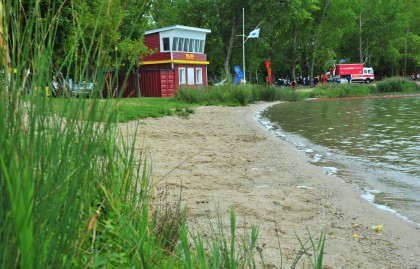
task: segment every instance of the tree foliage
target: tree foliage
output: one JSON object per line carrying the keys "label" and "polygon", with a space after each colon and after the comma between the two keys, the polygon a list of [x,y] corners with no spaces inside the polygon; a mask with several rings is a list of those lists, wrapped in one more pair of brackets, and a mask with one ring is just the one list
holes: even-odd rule
{"label": "tree foliage", "polygon": [[247,1],[205,0],[196,1],[184,0],[167,0],[158,2],[152,12],[154,20],[153,24],[158,27],[174,24],[181,24],[212,29],[207,41],[206,52],[211,63],[209,70],[209,75],[221,75],[228,69],[232,72],[233,65],[242,65],[242,8],[245,8],[245,36],[261,22],[260,37],[256,40],[250,40],[245,43],[247,77],[254,81],[255,74],[265,74],[264,60],[272,61],[273,74],[278,77],[315,76],[327,71],[335,62],[344,61],[355,63],[362,62],[375,68],[377,75],[384,76],[399,75],[402,69],[414,71],[419,68],[420,62],[419,40],[420,36],[419,19],[420,5],[417,1],[399,0],[380,0],[376,1],[362,0],[284,0],[274,1],[264,0],[251,2]]}
{"label": "tree foliage", "polygon": [[[400,0],[282,0],[276,1],[264,0],[258,1],[232,0],[93,0],[43,0],[37,1],[21,0],[16,2],[14,11],[5,11],[6,16],[19,16],[22,23],[9,29],[9,34],[26,32],[17,30],[17,26],[24,29],[26,23],[31,20],[41,21],[47,17],[54,18],[52,25],[44,25],[44,31],[55,31],[53,46],[54,50],[51,62],[54,72],[70,73],[81,78],[93,76],[98,68],[108,68],[123,63],[128,66],[136,65],[141,56],[149,53],[143,43],[143,37],[146,30],[178,24],[211,29],[211,33],[207,36],[206,53],[210,62],[208,70],[210,78],[230,77],[233,72],[233,65],[242,65],[243,45],[246,53],[246,78],[253,83],[267,76],[264,61],[271,61],[273,76],[295,78],[299,76],[316,76],[327,71],[335,62],[344,61],[354,63],[361,62],[374,67],[377,75],[382,76],[400,75],[403,69],[406,74],[420,71],[420,5],[418,1]],[[12,46],[16,50],[8,52],[14,60],[18,63],[19,53],[24,48],[34,54],[37,49],[28,45]],[[244,45],[242,41],[242,34],[248,35],[259,23],[261,28],[259,39],[249,39]],[[24,35],[13,40],[24,40]],[[246,25],[242,24],[244,14]],[[36,18],[30,15],[39,14]],[[34,10],[41,10],[37,14]]]}
{"label": "tree foliage", "polygon": [[[41,29],[34,31],[40,33],[38,38],[54,37],[52,40],[43,40],[53,44],[53,54],[48,64],[53,74],[63,73],[72,76],[77,80],[82,79],[92,79],[101,68],[107,68],[123,64],[129,66],[138,62],[142,55],[148,53],[147,49],[143,42],[143,37],[147,27],[150,5],[150,1],[136,0],[93,0],[89,1],[79,0],[42,0],[38,1],[20,0],[15,2],[14,11],[5,11],[13,16],[18,17],[19,29],[11,29],[10,35],[24,33],[33,31],[25,28],[35,25]],[[26,46],[35,59],[36,53],[43,53],[37,48],[32,46],[33,42],[29,41]],[[13,40],[20,40],[24,38],[30,40],[37,37],[28,37],[24,36],[20,38],[13,38]],[[17,61],[15,65],[23,65]],[[32,22],[38,20],[37,24]],[[12,56],[16,54],[11,52]],[[44,25],[43,22],[49,23]]]}

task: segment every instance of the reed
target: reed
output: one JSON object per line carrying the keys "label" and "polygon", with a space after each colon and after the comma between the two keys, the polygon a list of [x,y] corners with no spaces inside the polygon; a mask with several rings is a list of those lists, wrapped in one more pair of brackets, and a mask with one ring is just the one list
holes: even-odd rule
{"label": "reed", "polygon": [[322,269],[323,262],[324,256],[324,250],[326,238],[325,230],[321,232],[318,239],[315,238],[315,235],[311,234],[309,230],[307,230],[307,234],[308,238],[305,242],[297,235],[296,236],[300,244],[301,248],[300,253],[295,260],[291,268],[296,268],[297,263],[303,255],[307,257],[313,269]]}
{"label": "reed", "polygon": [[312,91],[309,95],[313,98],[334,98],[355,97],[359,97],[368,96],[372,94],[372,88],[375,86],[365,84],[351,83],[336,84],[334,83],[329,83],[321,85]]}
{"label": "reed", "polygon": [[[149,217],[150,203],[153,189],[151,169],[142,152],[135,152],[133,143],[119,138],[117,105],[96,99],[89,100],[79,99],[70,101],[62,99],[53,100],[46,98],[53,74],[57,72],[52,63],[55,32],[59,18],[60,7],[51,2],[51,12],[42,13],[38,1],[31,3],[29,8],[32,16],[22,17],[20,1],[0,2],[1,20],[2,70],[4,82],[0,86],[0,179],[1,226],[0,233],[0,268],[68,268],[91,267],[139,267],[164,263],[172,258],[166,254]],[[63,65],[74,65],[74,47]],[[93,44],[87,44],[86,56],[92,52]],[[77,68],[85,71],[87,62]],[[98,60],[93,67],[100,67],[102,61]],[[29,67],[33,73],[31,77],[27,71]],[[56,115],[58,102],[60,113]]]}
{"label": "reed", "polygon": [[202,89],[183,88],[178,91],[174,97],[174,100],[181,102],[185,102],[190,104],[209,105],[219,105],[221,104],[234,106],[245,105],[249,104],[252,100],[252,90],[250,85],[240,85],[226,84],[228,85],[206,87]]}
{"label": "reed", "polygon": [[380,92],[410,92],[415,91],[420,89],[416,83],[416,82],[410,80],[406,78],[398,77],[390,77],[392,78],[387,78],[383,80],[376,83],[377,90]]}

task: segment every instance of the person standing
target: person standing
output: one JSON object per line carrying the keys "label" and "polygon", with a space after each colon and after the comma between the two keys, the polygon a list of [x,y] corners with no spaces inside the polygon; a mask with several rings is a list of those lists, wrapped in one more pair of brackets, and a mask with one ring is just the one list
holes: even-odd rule
{"label": "person standing", "polygon": [[279,78],[277,83],[281,90],[284,90],[285,86],[285,82],[283,78]]}
{"label": "person standing", "polygon": [[293,79],[291,83],[292,90],[296,90],[296,81]]}

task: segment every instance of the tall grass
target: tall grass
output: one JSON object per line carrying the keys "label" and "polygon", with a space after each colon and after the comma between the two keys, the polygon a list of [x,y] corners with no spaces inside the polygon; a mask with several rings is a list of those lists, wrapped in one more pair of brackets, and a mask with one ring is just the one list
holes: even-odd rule
{"label": "tall grass", "polygon": [[174,100],[191,104],[212,105],[243,106],[260,101],[276,101],[278,100],[293,101],[301,100],[306,98],[307,94],[289,90],[282,91],[277,87],[264,86],[251,84],[245,85],[226,84],[221,86],[210,86],[203,89],[193,89],[185,88],[178,91],[174,97]]}
{"label": "tall grass", "polygon": [[307,232],[308,239],[304,242],[300,237],[296,235],[300,244],[301,248],[300,255],[297,256],[291,268],[296,268],[296,264],[300,259],[302,254],[307,257],[313,269],[322,269],[323,262],[324,256],[324,252],[326,237],[326,232],[324,231],[321,232],[318,239],[315,238],[315,235],[311,234],[309,230]]}
{"label": "tall grass", "polygon": [[[45,98],[45,88],[49,86],[53,73],[52,60],[55,22],[59,20],[59,8],[42,15],[38,1],[31,4],[31,16],[22,19],[20,1],[0,3],[2,41],[2,69],[5,75],[0,91],[0,196],[1,209],[0,214],[1,223],[0,236],[0,268],[71,268],[96,267],[135,268],[153,266],[164,263],[172,259],[165,251],[155,230],[153,221],[149,215],[153,189],[153,175],[142,152],[134,152],[134,144],[118,139],[117,118],[109,105],[99,106],[99,100],[86,101],[82,99],[72,102],[64,102],[60,116],[55,116],[52,101]],[[25,83],[30,79],[27,70],[30,65],[33,74],[31,85]],[[71,53],[65,64],[74,64]],[[7,33],[12,28],[14,33]]]}
{"label": "tall grass", "polygon": [[372,94],[372,87],[364,84],[326,84],[313,89],[302,88],[297,90],[293,90],[289,87],[283,90],[276,86],[254,85],[241,85],[227,84],[222,86],[210,86],[203,89],[182,89],[176,93],[175,98],[176,101],[192,104],[196,103],[202,105],[247,105],[254,102],[263,101],[271,102],[274,101],[298,101],[310,98],[333,98],[354,97],[367,96]]}
{"label": "tall grass", "polygon": [[380,92],[409,92],[413,91],[420,90],[420,87],[413,81],[408,80],[410,79],[399,77],[390,77],[392,78],[387,78],[380,82],[376,83],[377,90]]}
{"label": "tall grass", "polygon": [[354,83],[342,83],[344,84],[326,83],[328,84],[323,84],[313,90],[310,94],[311,97],[336,98],[353,97],[357,97],[368,96],[372,94],[372,88],[375,86],[371,85]]}
{"label": "tall grass", "polygon": [[[231,211],[229,234],[224,231],[225,224],[220,221],[213,227],[213,236],[207,241],[201,234],[193,234],[187,224],[187,211],[181,206],[180,197],[174,201],[158,202],[157,183],[159,179],[154,172],[145,151],[137,146],[136,141],[122,136],[118,124],[119,120],[118,107],[114,102],[95,99],[58,100],[45,99],[45,89],[50,83],[52,76],[57,70],[52,67],[56,24],[60,17],[60,7],[53,4],[46,14],[41,14],[38,0],[31,4],[31,16],[22,19],[20,1],[8,2],[2,1],[0,5],[2,59],[1,64],[5,74],[4,81],[0,86],[0,202],[0,268],[231,268],[256,267],[255,257],[258,234],[257,225],[243,232],[243,237],[238,237],[235,212]],[[236,104],[245,105],[258,95],[253,85],[212,92],[202,91],[202,102],[217,103],[219,99]],[[62,65],[80,65],[77,69],[84,73],[87,69],[87,63],[78,64],[74,46]],[[103,48],[103,44],[85,44],[85,55],[88,59],[93,48]],[[190,96],[188,91],[181,91],[187,98],[197,98],[197,94]],[[28,65],[34,71],[29,85]],[[94,61],[94,68],[101,68],[101,59]],[[271,99],[272,91],[258,93]],[[83,30],[79,28],[78,38],[83,39]],[[8,33],[8,29],[14,29],[13,34]],[[57,104],[61,105],[57,115]]]}
{"label": "tall grass", "polygon": [[207,87],[203,89],[197,89],[183,88],[178,91],[174,97],[175,101],[181,101],[192,104],[209,105],[214,105],[225,104],[234,106],[241,105],[246,105],[252,101],[252,90],[250,85],[244,85],[234,86],[229,84],[216,87]]}

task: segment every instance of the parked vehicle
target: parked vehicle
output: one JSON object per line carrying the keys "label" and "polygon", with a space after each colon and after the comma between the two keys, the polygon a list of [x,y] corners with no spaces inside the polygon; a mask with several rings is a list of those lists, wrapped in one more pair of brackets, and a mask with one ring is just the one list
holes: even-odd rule
{"label": "parked vehicle", "polygon": [[81,81],[72,89],[71,94],[73,96],[84,96],[88,97],[91,96],[93,90],[94,84],[95,83],[86,83],[85,81]]}
{"label": "parked vehicle", "polygon": [[330,82],[337,83],[348,83],[348,80],[344,78],[341,78],[338,76],[334,77],[330,80]]}
{"label": "parked vehicle", "polygon": [[372,67],[364,67],[364,64],[360,63],[355,64],[337,64],[332,68],[330,69],[330,73],[331,79],[334,78],[339,77],[342,83],[345,79],[348,82],[359,82],[368,83],[375,81],[374,72]]}

